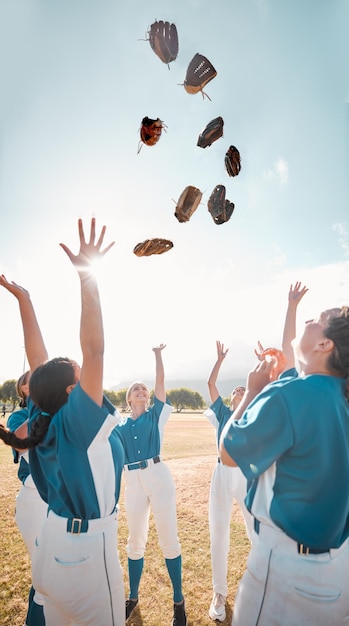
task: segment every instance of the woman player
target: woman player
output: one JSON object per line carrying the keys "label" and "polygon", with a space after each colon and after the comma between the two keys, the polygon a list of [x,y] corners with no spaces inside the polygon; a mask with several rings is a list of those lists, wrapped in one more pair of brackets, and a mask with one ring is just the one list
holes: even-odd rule
{"label": "woman player", "polygon": [[[129,597],[126,601],[126,618],[127,620],[138,603],[139,586],[144,564],[144,554],[148,535],[150,506],[153,510],[160,546],[164,554],[166,566],[173,586],[174,613],[171,626],[187,626],[184,600],[182,592],[182,575],[181,548],[178,540],[175,487],[170,471],[160,456],[164,427],[172,411],[172,407],[166,400],[162,351],[166,346],[162,344],[153,348],[156,364],[156,374],[153,405],[149,407],[150,394],[146,385],[141,382],[133,382],[125,395],[131,412],[126,424],[118,426],[117,430],[122,440],[125,452],[125,503],[129,534],[127,545],[130,592]],[[159,615],[159,623],[162,623]]]}
{"label": "woman player", "polygon": [[1,428],[0,437],[13,447],[30,448],[29,459],[32,476],[41,496],[48,505],[49,512],[33,553],[33,587],[44,595],[44,612],[47,626],[67,626],[74,622],[84,626],[123,626],[125,622],[125,602],[123,579],[116,543],[117,529],[116,509],[119,496],[121,474],[124,462],[123,448],[114,428],[121,421],[118,412],[103,396],[103,373],[104,331],[98,287],[91,269],[93,262],[103,257],[113,244],[102,250],[105,226],[96,242],[95,219],[91,219],[90,240],[85,240],[82,220],[78,223],[80,246],[78,254],[74,255],[66,245],[60,244],[76,269],[80,282],[81,302],[80,341],[82,353],[81,369],[74,360],[61,357],[48,361],[45,347],[28,292],[14,283],[9,283],[3,275],[0,279],[0,283],[17,298],[23,325],[26,353],[31,372],[28,403],[29,417],[29,437],[26,424],[17,431],[17,436]]}

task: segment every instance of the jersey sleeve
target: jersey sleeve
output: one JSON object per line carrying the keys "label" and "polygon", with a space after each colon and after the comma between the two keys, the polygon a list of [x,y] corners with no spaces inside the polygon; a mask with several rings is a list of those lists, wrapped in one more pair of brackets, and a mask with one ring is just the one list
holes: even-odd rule
{"label": "jersey sleeve", "polygon": [[164,426],[168,420],[173,410],[173,408],[167,398],[165,403],[161,401],[156,397],[154,397],[154,403],[153,407],[156,415],[158,419],[158,426],[161,433],[164,427]]}
{"label": "jersey sleeve", "polygon": [[288,410],[281,391],[269,384],[251,403],[239,421],[230,423],[223,431],[222,438],[225,449],[241,469],[248,480],[252,480],[263,473],[287,450],[292,446],[294,437]]}
{"label": "jersey sleeve", "polygon": [[232,413],[231,409],[226,405],[225,405],[221,396],[220,396],[212,403],[210,408],[214,413],[217,421],[221,426],[226,423],[229,418],[231,417]]}
{"label": "jersey sleeve", "polygon": [[212,409],[210,408],[209,408],[204,412],[204,416],[207,417],[208,420],[214,427],[216,430],[218,427],[218,421],[216,415]]}
{"label": "jersey sleeve", "polygon": [[[28,420],[28,408],[23,408],[23,409],[16,411],[10,415],[7,421],[7,427],[11,432],[15,432],[24,422]],[[18,463],[21,455],[18,451],[12,448],[13,459],[14,463]]]}
{"label": "jersey sleeve", "polygon": [[12,432],[13,432],[23,424],[28,418],[28,411],[27,408],[16,411],[10,415],[7,421],[7,428]]}
{"label": "jersey sleeve", "polygon": [[64,431],[64,436],[79,447],[88,448],[97,433],[101,436],[107,439],[113,429],[122,419],[116,408],[104,397],[102,406],[97,405],[78,383],[70,394],[67,402],[54,417],[52,421],[56,422],[56,416],[60,416],[55,426]]}

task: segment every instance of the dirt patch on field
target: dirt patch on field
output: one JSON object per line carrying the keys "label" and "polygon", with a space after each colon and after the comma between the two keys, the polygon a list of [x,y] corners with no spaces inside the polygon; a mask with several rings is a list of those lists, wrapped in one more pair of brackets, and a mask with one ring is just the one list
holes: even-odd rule
{"label": "dirt patch on field", "polygon": [[207,509],[209,494],[210,481],[215,463],[215,457],[206,456],[195,458],[173,459],[166,462],[171,472],[176,484],[177,498],[184,505],[187,501],[190,505],[190,508],[197,508],[204,507]]}
{"label": "dirt patch on field", "polygon": [[[208,511],[209,491],[213,470],[217,461],[217,456],[211,456],[192,457],[168,460],[166,463],[170,469],[176,485],[177,500],[181,502],[181,506],[187,506],[201,512]],[[243,517],[239,505],[234,501],[233,510],[234,516],[236,520],[243,522]]]}

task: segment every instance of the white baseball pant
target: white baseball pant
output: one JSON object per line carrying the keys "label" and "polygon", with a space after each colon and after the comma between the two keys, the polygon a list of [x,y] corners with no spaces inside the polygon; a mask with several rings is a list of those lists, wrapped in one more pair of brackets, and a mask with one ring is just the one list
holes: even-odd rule
{"label": "white baseball pant", "polygon": [[71,626],[75,624],[82,626],[125,626],[125,590],[117,546],[117,520],[116,513],[106,518],[95,519],[89,522],[89,531],[74,535],[67,531],[67,519],[56,515],[51,510],[44,524],[40,538],[36,543],[32,561],[33,585],[44,597],[44,613],[47,626]]}
{"label": "white baseball pant", "polygon": [[228,557],[230,546],[230,525],[234,498],[238,503],[243,514],[247,534],[249,539],[252,540],[253,528],[253,518],[248,511],[244,503],[244,499],[246,495],[247,481],[239,467],[228,467],[218,462],[214,469],[211,482],[209,498],[209,525],[211,549],[212,580],[214,593],[215,592],[227,597],[228,593],[227,577]]}
{"label": "white baseball pant", "polygon": [[166,559],[173,559],[179,556],[181,552],[178,536],[177,524],[176,501],[175,485],[169,469],[163,461],[156,464],[149,464],[147,468],[129,471],[125,465],[125,505],[129,534],[127,545],[128,558],[136,560],[143,558],[147,542],[149,526],[150,506],[153,512],[160,547]]}
{"label": "white baseball pant", "polygon": [[[47,515],[47,504],[42,500],[31,476],[30,474],[22,485],[16,497],[15,512],[15,519],[17,526],[26,545],[31,560],[36,538],[41,532],[42,526]],[[39,592],[35,590],[34,599],[35,603],[42,606],[44,602],[43,598]]]}
{"label": "white baseball pant", "polygon": [[232,621],[232,626],[343,626],[349,623],[349,539],[339,548],[323,554],[303,556],[298,553],[297,543],[279,530],[261,523],[259,534],[254,533],[251,550],[247,562],[247,567],[239,586],[236,597]]}

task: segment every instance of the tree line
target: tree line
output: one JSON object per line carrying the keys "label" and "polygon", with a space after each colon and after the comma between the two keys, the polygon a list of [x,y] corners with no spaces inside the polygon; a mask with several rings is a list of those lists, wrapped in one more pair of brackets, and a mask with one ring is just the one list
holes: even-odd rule
{"label": "tree line", "polygon": [[[202,409],[206,407],[206,403],[202,396],[198,392],[183,387],[176,389],[168,390],[166,394],[169,401],[174,408],[175,412],[179,413],[185,409],[196,410]],[[127,410],[126,394],[127,388],[116,391],[111,391],[105,390],[104,392],[107,398],[111,401],[113,405],[123,410]],[[154,391],[152,390],[150,394],[150,401],[153,402]]]}
{"label": "tree line", "polygon": [[[205,409],[206,403],[200,393],[184,387],[167,391],[167,397],[169,401],[174,408],[175,412],[179,413],[185,409],[194,410]],[[0,387],[0,402],[10,407],[6,406],[6,410],[10,413],[14,411],[19,403],[19,399],[16,392],[16,380],[11,379],[4,382]],[[127,388],[118,391],[108,390],[104,390],[105,395],[113,405],[122,410],[127,410],[126,394]],[[151,402],[153,399],[154,391],[152,389],[150,396]]]}

